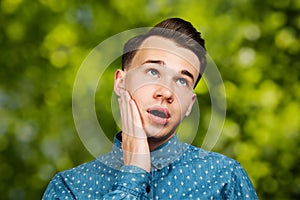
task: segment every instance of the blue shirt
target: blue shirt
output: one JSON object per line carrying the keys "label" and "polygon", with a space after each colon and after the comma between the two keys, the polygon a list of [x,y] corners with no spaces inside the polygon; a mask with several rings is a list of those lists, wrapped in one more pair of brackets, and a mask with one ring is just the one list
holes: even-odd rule
{"label": "blue shirt", "polygon": [[43,200],[54,199],[114,199],[118,200],[123,199],[224,199],[258,199],[252,184],[247,174],[238,162],[221,154],[206,151],[188,144],[179,142],[176,135],[170,140],[151,153],[152,164],[150,174],[137,166],[123,165],[121,142],[117,135],[115,139],[113,148],[111,152],[92,161],[69,170],[58,173],[50,182],[43,196]]}

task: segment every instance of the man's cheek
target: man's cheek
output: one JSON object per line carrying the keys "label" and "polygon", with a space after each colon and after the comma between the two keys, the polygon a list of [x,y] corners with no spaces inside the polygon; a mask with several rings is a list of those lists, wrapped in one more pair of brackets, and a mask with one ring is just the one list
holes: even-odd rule
{"label": "man's cheek", "polygon": [[153,81],[145,79],[138,77],[129,77],[130,79],[126,81],[125,87],[131,94],[132,95],[140,90],[142,90],[148,87],[154,83]]}
{"label": "man's cheek", "polygon": [[189,107],[187,103],[188,101],[188,100],[184,98],[182,98],[178,100],[179,104],[178,102],[177,110],[180,114],[180,117],[181,115],[183,119],[185,116],[186,111],[187,113],[188,107]]}

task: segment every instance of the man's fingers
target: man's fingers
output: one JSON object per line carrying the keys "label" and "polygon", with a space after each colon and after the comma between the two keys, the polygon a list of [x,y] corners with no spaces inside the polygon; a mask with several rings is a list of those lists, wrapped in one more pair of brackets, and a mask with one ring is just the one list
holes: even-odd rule
{"label": "man's fingers", "polygon": [[127,90],[122,90],[120,91],[119,104],[121,117],[122,125],[122,130],[127,134],[134,137],[142,139],[146,138],[146,136],[145,132],[143,128],[142,122],[138,108],[135,102],[131,97]]}
{"label": "man's fingers", "polygon": [[126,124],[128,129],[128,133],[127,131],[126,133],[132,136],[134,136],[135,135],[134,130],[134,125],[135,127],[134,123],[135,123],[133,120],[133,115],[132,110],[130,104],[131,97],[129,93],[125,90],[124,91],[124,96],[126,104],[126,111],[125,109],[126,114],[127,124]]}
{"label": "man's fingers", "polygon": [[129,101],[131,110],[133,123],[132,122],[133,128],[134,136],[140,138],[145,139],[146,137],[145,131],[144,131],[141,118],[140,115],[140,113],[136,104],[134,100],[130,99],[132,100]]}
{"label": "man's fingers", "polygon": [[130,124],[132,123],[131,116],[131,111],[129,105],[127,94],[127,91],[123,89],[120,92],[120,101],[119,99],[120,105],[120,111],[121,115],[122,127],[123,132],[130,133],[131,133],[131,131]]}

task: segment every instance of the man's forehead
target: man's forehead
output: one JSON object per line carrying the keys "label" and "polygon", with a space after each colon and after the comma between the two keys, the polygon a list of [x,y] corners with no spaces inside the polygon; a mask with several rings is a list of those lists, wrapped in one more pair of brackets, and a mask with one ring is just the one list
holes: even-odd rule
{"label": "man's forehead", "polygon": [[150,49],[155,50],[162,51],[173,54],[179,57],[189,63],[195,67],[197,71],[200,69],[200,63],[198,57],[190,50],[186,48],[180,46],[170,39],[164,38],[160,36],[150,36],[149,38],[145,39],[141,45],[138,49],[141,50]]}

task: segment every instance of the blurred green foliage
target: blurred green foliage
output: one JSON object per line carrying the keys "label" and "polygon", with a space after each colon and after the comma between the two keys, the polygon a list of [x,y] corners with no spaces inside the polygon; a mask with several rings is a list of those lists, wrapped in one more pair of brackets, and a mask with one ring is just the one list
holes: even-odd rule
{"label": "blurred green foliage", "polygon": [[[224,81],[227,99],[227,116],[221,137],[213,150],[225,154],[238,160],[249,174],[261,199],[298,199],[300,195],[300,134],[300,87],[299,80],[300,64],[299,57],[300,1],[296,0],[239,0],[235,1],[227,0],[212,1],[204,0],[141,0],[122,1],[118,0],[105,1],[43,0],[34,1],[16,0],[1,0],[0,5],[0,66],[0,189],[1,199],[40,199],[50,179],[56,172],[70,168],[93,159],[78,138],[72,116],[72,88],[78,68],[90,51],[102,41],[120,32],[133,28],[150,26],[168,17],[178,16],[190,21],[201,31],[205,39],[208,52],[218,66]],[[113,70],[104,79],[104,85],[99,85],[96,100],[106,105],[97,107],[97,112],[101,114],[99,121],[111,139],[118,128],[112,118],[110,103]],[[196,89],[201,107],[201,121],[199,127],[199,133],[193,144],[201,146],[201,133],[206,131],[210,116],[209,95],[203,84]]]}

